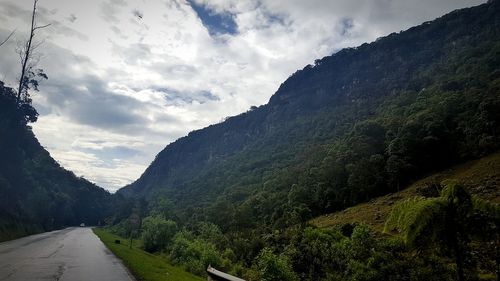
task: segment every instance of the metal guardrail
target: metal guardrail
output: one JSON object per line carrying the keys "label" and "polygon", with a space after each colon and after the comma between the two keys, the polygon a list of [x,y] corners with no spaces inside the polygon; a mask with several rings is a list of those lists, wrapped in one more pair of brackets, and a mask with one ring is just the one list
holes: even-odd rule
{"label": "metal guardrail", "polygon": [[208,279],[206,280],[211,281],[245,281],[245,280],[231,275],[217,270],[209,265],[207,269]]}

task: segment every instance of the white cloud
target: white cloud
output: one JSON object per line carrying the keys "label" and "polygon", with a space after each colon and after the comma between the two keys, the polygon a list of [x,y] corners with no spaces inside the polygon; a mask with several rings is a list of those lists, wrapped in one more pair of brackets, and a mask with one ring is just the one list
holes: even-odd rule
{"label": "white cloud", "polygon": [[[39,64],[49,76],[34,99],[42,117],[34,126],[34,131],[41,142],[62,165],[108,189],[114,190],[136,179],[160,150],[167,144],[191,131],[219,121],[225,117],[245,111],[252,105],[264,104],[284,80],[292,73],[315,60],[348,46],[353,46],[434,18],[454,9],[479,4],[485,0],[402,0],[398,1],[388,0],[289,0],[285,1],[267,0],[195,0],[213,13],[226,13],[232,15],[238,33],[212,36],[186,0],[93,0],[81,1],[41,0],[39,23],[53,23],[37,37],[47,42],[40,48],[44,55]],[[22,40],[28,28],[30,1],[3,0],[0,4],[0,37],[16,27],[16,40]],[[13,85],[16,78],[15,40],[0,48],[0,78]]]}

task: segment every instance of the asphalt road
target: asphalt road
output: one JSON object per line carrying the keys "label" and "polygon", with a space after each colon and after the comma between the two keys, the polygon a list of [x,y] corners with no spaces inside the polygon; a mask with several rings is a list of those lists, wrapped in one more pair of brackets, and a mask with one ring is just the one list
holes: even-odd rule
{"label": "asphalt road", "polygon": [[11,241],[0,243],[0,280],[24,281],[37,280],[53,280],[76,281],[84,280],[109,281],[130,281],[134,280],[119,259],[112,254],[92,231],[90,228],[69,228],[62,230],[34,235]]}

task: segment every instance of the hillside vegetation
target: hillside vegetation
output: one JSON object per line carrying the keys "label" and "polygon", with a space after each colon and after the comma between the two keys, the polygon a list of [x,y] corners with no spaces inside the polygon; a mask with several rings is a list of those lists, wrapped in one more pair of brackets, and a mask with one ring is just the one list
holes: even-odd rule
{"label": "hillside vegetation", "polygon": [[[101,240],[117,257],[121,259],[124,263],[139,280],[150,281],[202,281],[203,279],[184,271],[180,268],[172,266],[164,259],[160,256],[150,254],[137,247],[137,243],[130,248],[129,240],[108,232],[106,230],[94,228],[93,231]],[[119,240],[120,244],[115,243]]]}
{"label": "hillside vegetation", "polygon": [[[312,218],[344,209],[400,190],[423,177],[490,154],[500,150],[500,2],[491,1],[480,6],[455,11],[433,21],[321,59],[290,76],[264,106],[250,108],[247,112],[206,128],[193,132],[169,145],[160,153],[137,181],[117,192],[129,199],[111,219],[115,233],[142,237],[146,251],[166,253],[172,262],[182,265],[189,271],[202,275],[208,264],[249,280],[472,280],[494,277],[498,264],[499,237],[500,213],[496,204],[469,195],[475,184],[441,183],[426,189],[433,196],[412,198],[397,205],[396,211],[391,211],[393,220],[394,238],[380,237],[367,226],[348,224],[332,229],[322,229],[306,225]],[[427,233],[430,240],[406,239],[410,227],[417,227],[419,235]],[[142,229],[136,228],[138,217],[143,219]],[[382,223],[388,208],[377,218]],[[497,189],[497,181],[490,184]]]}
{"label": "hillside vegetation", "polygon": [[338,227],[347,224],[364,224],[379,232],[383,231],[385,222],[395,203],[416,196],[437,196],[439,192],[438,187],[440,183],[446,180],[455,180],[467,185],[471,193],[479,197],[495,203],[500,204],[500,151],[480,159],[472,161],[466,163],[426,177],[415,182],[402,191],[375,198],[368,202],[357,205],[338,212],[327,214],[313,219],[309,222],[314,226],[322,228]]}
{"label": "hillside vegetation", "polygon": [[36,110],[28,103],[17,105],[14,91],[0,82],[0,241],[14,238],[29,234],[85,223],[89,225],[96,225],[109,215],[111,210],[110,206],[113,199],[108,192],[62,168],[39,143],[28,124],[35,121],[37,117]]}

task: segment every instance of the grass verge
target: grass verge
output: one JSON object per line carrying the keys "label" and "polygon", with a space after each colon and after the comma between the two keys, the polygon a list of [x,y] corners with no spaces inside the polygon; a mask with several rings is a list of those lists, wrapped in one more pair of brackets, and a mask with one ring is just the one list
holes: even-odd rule
{"label": "grass verge", "polygon": [[[100,239],[117,257],[121,259],[138,280],[145,281],[158,281],[162,280],[175,281],[200,281],[205,279],[194,275],[183,270],[182,268],[170,265],[165,259],[157,255],[148,253],[134,246],[130,249],[128,240],[113,234],[105,230],[94,227],[93,231]],[[120,244],[116,244],[114,240],[120,240]]]}

